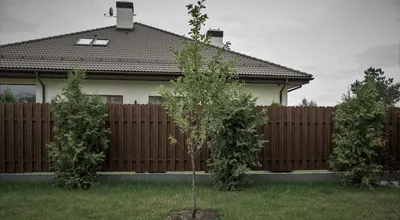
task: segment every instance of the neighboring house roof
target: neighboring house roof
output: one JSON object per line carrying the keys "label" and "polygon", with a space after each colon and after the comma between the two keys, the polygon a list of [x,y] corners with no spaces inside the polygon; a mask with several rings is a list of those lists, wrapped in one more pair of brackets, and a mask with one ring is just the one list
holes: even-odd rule
{"label": "neighboring house roof", "polygon": [[[147,73],[158,73],[175,75],[180,74],[174,55],[169,48],[174,47],[180,47],[182,36],[140,23],[134,22],[134,31],[118,30],[115,26],[111,26],[68,34],[9,44],[4,45],[0,45],[0,70],[61,70],[66,71],[72,69],[84,69],[88,71],[104,72]],[[268,77],[287,78],[297,78],[301,79],[312,80],[313,75],[296,70],[246,55],[232,51],[225,51],[222,56],[224,60],[237,60],[237,70],[240,76]],[[75,45],[79,38],[94,38],[95,35],[98,39],[110,39],[108,46],[89,46]],[[205,52],[205,57],[210,57],[215,54],[218,48],[211,45]]]}

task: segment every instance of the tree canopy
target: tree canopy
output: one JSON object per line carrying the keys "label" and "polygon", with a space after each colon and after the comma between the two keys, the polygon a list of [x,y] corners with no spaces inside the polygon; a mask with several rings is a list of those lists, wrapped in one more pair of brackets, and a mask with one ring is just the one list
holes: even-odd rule
{"label": "tree canopy", "polygon": [[299,106],[304,107],[316,107],[317,105],[318,104],[314,101],[313,100],[309,101],[305,98],[303,98],[301,104],[300,102]]}
{"label": "tree canopy", "polygon": [[354,93],[356,89],[363,85],[368,81],[374,84],[377,90],[378,95],[376,97],[377,101],[381,100],[387,104],[387,105],[392,106],[400,101],[400,83],[395,83],[393,78],[387,78],[383,70],[379,68],[377,69],[371,67],[364,72],[364,80],[354,82],[351,86],[351,91]]}

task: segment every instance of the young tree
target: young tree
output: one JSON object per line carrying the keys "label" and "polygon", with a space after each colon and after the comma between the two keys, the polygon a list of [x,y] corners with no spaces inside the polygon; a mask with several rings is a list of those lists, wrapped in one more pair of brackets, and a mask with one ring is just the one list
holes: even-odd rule
{"label": "young tree", "polygon": [[312,100],[311,101],[307,101],[307,99],[305,98],[303,98],[301,103],[298,105],[301,107],[316,107],[317,105],[317,103]]}
{"label": "young tree", "polygon": [[195,158],[201,151],[207,139],[207,128],[214,111],[219,108],[219,104],[224,93],[228,92],[227,88],[231,86],[231,82],[235,80],[237,76],[232,62],[226,62],[222,60],[221,56],[223,49],[218,50],[210,60],[203,57],[206,48],[210,50],[215,48],[209,47],[209,36],[201,33],[201,28],[209,17],[201,11],[206,8],[204,4],[205,0],[199,0],[196,5],[190,4],[186,6],[191,17],[189,21],[191,28],[189,33],[191,40],[182,40],[182,46],[180,49],[172,48],[183,76],[171,82],[172,89],[167,89],[163,87],[159,87],[159,92],[165,100],[164,106],[167,111],[186,138],[186,148],[183,143],[177,143],[175,137],[170,137],[171,144],[180,144],[181,146],[190,157],[192,166],[192,197],[193,201],[192,218],[195,218],[197,210],[195,183]]}
{"label": "young tree", "polygon": [[376,99],[384,101],[387,105],[392,106],[398,102],[400,101],[400,83],[394,83],[393,78],[386,78],[386,77],[383,70],[379,68],[377,69],[371,67],[365,71],[364,80],[360,81],[358,81],[358,80],[351,85],[351,89],[354,93],[356,89],[364,84],[368,81],[372,82],[375,86],[377,90],[378,95],[377,95]]}
{"label": "young tree", "polygon": [[70,188],[81,188],[86,189],[91,187],[96,181],[96,172],[100,169],[105,157],[105,151],[108,147],[108,139],[109,129],[105,128],[105,123],[107,118],[106,105],[101,101],[99,97],[87,97],[82,90],[82,84],[85,78],[85,73],[82,71],[73,71],[68,74],[67,86],[63,88],[62,93],[58,95],[52,100],[51,105],[55,122],[54,141],[48,144],[48,150],[51,167],[55,172],[58,185]]}
{"label": "young tree", "polygon": [[10,88],[6,88],[0,96],[0,104],[1,102],[8,103],[13,103],[18,102],[18,101],[17,97],[13,94]]}
{"label": "young tree", "polygon": [[382,100],[378,99],[378,92],[373,81],[368,80],[356,88],[353,95],[349,92],[343,96],[343,102],[337,106],[335,114],[335,127],[338,131],[334,136],[333,142],[335,147],[329,161],[331,169],[336,172],[341,176],[344,183],[351,184],[362,187],[367,187],[371,188],[378,180],[382,166],[377,163],[376,158],[378,154],[378,150],[384,147],[386,140],[382,131],[386,116],[387,106]]}

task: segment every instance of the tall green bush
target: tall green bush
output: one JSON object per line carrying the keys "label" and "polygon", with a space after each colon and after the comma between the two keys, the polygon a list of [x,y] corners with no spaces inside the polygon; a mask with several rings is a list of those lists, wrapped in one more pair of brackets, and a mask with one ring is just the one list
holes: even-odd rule
{"label": "tall green bush", "polygon": [[51,103],[52,110],[55,122],[54,141],[48,144],[48,150],[51,167],[55,172],[58,185],[70,188],[81,188],[86,189],[91,187],[96,181],[96,172],[100,169],[105,157],[105,151],[108,147],[108,141],[107,137],[110,133],[109,129],[105,128],[105,123],[107,118],[106,109],[106,105],[101,101],[99,97],[88,97],[82,90],[82,84],[86,76],[83,71],[73,71],[68,74],[67,86],[62,91],[62,93],[56,96]]}
{"label": "tall green bush", "polygon": [[236,190],[244,186],[247,182],[246,174],[250,169],[261,165],[258,160],[257,154],[263,146],[264,142],[262,135],[259,135],[256,130],[257,127],[263,125],[266,119],[266,115],[264,111],[261,112],[256,109],[256,99],[250,93],[243,91],[239,86],[239,89],[234,89],[225,103],[224,108],[217,112],[210,124],[209,130],[211,141],[211,157],[209,164],[211,175],[215,186],[221,190]]}
{"label": "tall green bush", "polygon": [[335,147],[330,158],[330,168],[341,176],[344,183],[355,185],[361,187],[367,187],[371,188],[378,181],[382,167],[377,161],[378,150],[385,146],[385,136],[383,133],[383,128],[386,116],[387,106],[383,100],[377,99],[378,93],[374,83],[366,81],[356,89],[352,95],[349,90],[343,97],[343,102],[337,106],[335,114],[335,127],[337,130],[333,140]]}

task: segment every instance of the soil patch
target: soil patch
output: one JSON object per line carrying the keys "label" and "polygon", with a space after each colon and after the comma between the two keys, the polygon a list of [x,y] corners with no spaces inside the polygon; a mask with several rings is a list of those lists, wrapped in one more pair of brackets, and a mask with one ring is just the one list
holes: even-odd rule
{"label": "soil patch", "polygon": [[[195,220],[215,220],[220,220],[220,216],[216,211],[210,210],[197,210],[196,216]],[[194,219],[191,218],[192,211],[190,210],[184,210],[182,211],[174,211],[168,214],[168,220],[194,220]]]}

